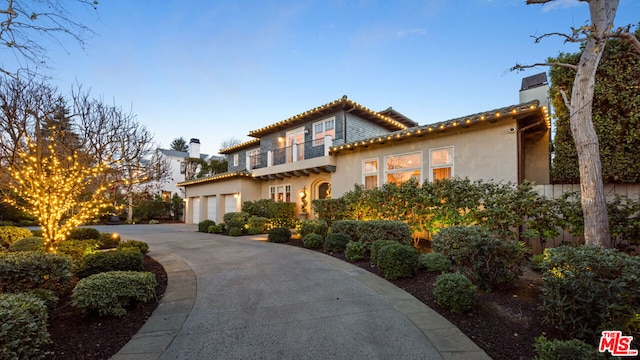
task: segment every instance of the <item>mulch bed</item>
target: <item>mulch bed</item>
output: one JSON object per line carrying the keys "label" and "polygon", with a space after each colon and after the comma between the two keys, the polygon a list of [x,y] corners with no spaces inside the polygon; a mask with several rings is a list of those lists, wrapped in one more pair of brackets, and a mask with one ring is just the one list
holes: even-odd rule
{"label": "mulch bed", "polygon": [[137,332],[147,320],[158,306],[158,302],[165,292],[167,284],[167,276],[162,266],[150,257],[146,256],[143,262],[144,270],[154,273],[158,282],[156,289],[156,297],[158,301],[151,301],[145,304],[139,304],[129,309],[124,317],[106,316],[100,317],[83,313],[71,305],[70,294],[60,299],[59,306],[49,319],[49,330],[52,342],[47,350],[51,352],[46,358],[58,360],[108,359],[120,350]]}

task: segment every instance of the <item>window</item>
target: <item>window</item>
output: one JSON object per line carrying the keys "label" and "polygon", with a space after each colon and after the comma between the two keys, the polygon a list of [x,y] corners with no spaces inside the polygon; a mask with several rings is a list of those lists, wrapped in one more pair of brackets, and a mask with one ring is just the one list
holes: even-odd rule
{"label": "window", "polygon": [[250,169],[255,169],[259,167],[260,167],[261,163],[260,153],[260,149],[254,149],[249,151],[248,150],[248,155],[250,163]]}
{"label": "window", "polygon": [[363,177],[363,184],[367,190],[373,189],[378,187],[378,159],[371,159],[367,160],[363,160],[363,167],[362,171]]}
{"label": "window", "polygon": [[237,154],[233,154],[233,165],[234,167],[238,166],[239,160],[239,154],[235,153]]}
{"label": "window", "polygon": [[324,144],[324,136],[331,136],[332,140],[335,136],[335,117],[333,117],[313,124],[313,146],[319,146]]}
{"label": "window", "polygon": [[291,200],[291,185],[277,185],[275,186],[270,186],[270,199],[277,202],[290,202]]}
{"label": "window", "polygon": [[162,191],[161,195],[162,201],[166,202],[171,201],[171,192],[169,191]]}
{"label": "window", "polygon": [[407,154],[390,156],[385,157],[385,173],[386,183],[394,183],[399,184],[407,181],[413,178],[419,182],[421,180],[422,162],[422,152],[416,152]]}
{"label": "window", "polygon": [[453,168],[454,156],[453,147],[449,147],[445,148],[435,149],[430,150],[431,168],[430,177],[430,181],[432,181],[452,178],[453,174]]}

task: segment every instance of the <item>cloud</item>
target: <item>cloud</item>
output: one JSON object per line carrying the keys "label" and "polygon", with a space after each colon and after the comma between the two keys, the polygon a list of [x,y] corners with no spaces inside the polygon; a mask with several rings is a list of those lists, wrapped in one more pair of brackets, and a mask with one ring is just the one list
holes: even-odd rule
{"label": "cloud", "polygon": [[422,36],[426,34],[426,30],[417,28],[416,29],[404,30],[400,30],[395,33],[398,38],[402,38],[410,36]]}

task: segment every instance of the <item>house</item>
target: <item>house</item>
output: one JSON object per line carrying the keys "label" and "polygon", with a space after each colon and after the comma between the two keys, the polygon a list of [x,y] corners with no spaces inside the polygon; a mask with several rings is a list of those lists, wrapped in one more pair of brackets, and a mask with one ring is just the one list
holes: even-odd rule
{"label": "house", "polygon": [[220,222],[225,213],[240,210],[242,202],[268,198],[277,201],[295,202],[301,218],[314,218],[309,203],[316,198],[339,197],[359,184],[371,189],[388,182],[402,182],[415,177],[419,182],[455,177],[522,183],[525,179],[540,184],[550,183],[550,121],[548,109],[546,74],[524,78],[518,104],[422,126],[391,108],[381,111],[373,111],[344,96],[339,99],[258,129],[248,132],[252,140],[221,150],[229,161],[229,172],[206,178],[181,182],[177,186],[184,186],[186,202],[186,223],[197,223],[205,218]]}
{"label": "house", "polygon": [[198,170],[196,169],[188,169],[189,162],[188,161],[189,158],[199,158],[205,160],[208,158],[208,154],[200,154],[200,139],[192,138],[189,143],[188,151],[186,152],[160,148],[156,149],[157,153],[167,161],[169,175],[158,185],[162,192],[162,198],[165,200],[169,200],[176,192],[179,196],[184,197],[184,190],[177,184],[183,182],[189,178],[188,173]]}

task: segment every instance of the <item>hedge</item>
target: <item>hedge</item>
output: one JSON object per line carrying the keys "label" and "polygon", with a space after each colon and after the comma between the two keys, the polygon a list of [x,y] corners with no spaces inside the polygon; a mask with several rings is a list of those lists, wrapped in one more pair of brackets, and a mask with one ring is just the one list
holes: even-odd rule
{"label": "hedge", "polygon": [[26,294],[18,294],[0,293],[0,358],[5,359],[41,359],[45,358],[46,352],[42,348],[50,342],[50,337],[47,328],[48,311],[43,301],[34,296]]}

